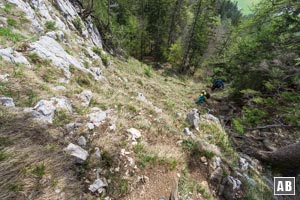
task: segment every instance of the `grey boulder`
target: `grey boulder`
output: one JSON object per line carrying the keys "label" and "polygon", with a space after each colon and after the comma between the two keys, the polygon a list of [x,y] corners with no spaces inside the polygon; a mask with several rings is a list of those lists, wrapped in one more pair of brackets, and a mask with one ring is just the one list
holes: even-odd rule
{"label": "grey boulder", "polygon": [[9,97],[0,97],[0,101],[3,106],[8,107],[15,107],[15,105],[13,99]]}
{"label": "grey boulder", "polygon": [[70,143],[64,150],[69,154],[83,161],[85,161],[87,159],[88,155],[89,155],[87,151],[83,149],[79,146],[72,143]]}
{"label": "grey boulder", "polygon": [[196,130],[199,130],[199,123],[200,119],[198,111],[195,107],[193,110],[192,108],[192,111],[187,114],[187,120],[189,124],[193,126]]}
{"label": "grey boulder", "polygon": [[98,178],[98,179],[95,180],[94,183],[89,186],[89,190],[94,193],[95,192],[102,188],[106,187],[108,186],[106,182],[106,180],[102,180]]}

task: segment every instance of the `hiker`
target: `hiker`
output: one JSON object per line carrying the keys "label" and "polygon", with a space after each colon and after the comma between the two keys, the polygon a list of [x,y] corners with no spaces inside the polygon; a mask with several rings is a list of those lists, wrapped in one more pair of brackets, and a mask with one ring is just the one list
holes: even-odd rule
{"label": "hiker", "polygon": [[210,98],[210,94],[205,90],[201,90],[203,91],[201,92],[207,100],[208,99]]}
{"label": "hiker", "polygon": [[220,88],[224,89],[224,82],[222,80],[218,79],[219,80],[215,80],[211,89],[213,91],[218,88]]}
{"label": "hiker", "polygon": [[208,93],[204,90],[203,89],[200,95],[196,101],[194,102],[197,104],[203,103],[208,101],[205,101],[210,98],[210,94]]}

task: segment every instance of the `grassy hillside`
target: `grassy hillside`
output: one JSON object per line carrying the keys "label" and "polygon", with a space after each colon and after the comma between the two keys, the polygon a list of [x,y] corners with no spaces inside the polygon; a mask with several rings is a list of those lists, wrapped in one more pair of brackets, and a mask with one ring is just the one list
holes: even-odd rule
{"label": "grassy hillside", "polygon": [[[169,64],[162,65],[160,69],[154,69],[151,65],[140,62],[132,58],[118,58],[103,52],[101,48],[86,41],[78,30],[67,30],[64,34],[64,40],[59,39],[56,24],[48,20],[44,25],[43,38],[53,36],[52,43],[61,48],[56,57],[67,54],[64,58],[79,58],[84,67],[80,68],[70,64],[67,68],[71,75],[67,78],[60,66],[56,66],[54,60],[43,58],[33,51],[32,45],[39,41],[41,35],[23,27],[32,25],[29,20],[24,20],[24,13],[15,6],[6,3],[4,8],[0,9],[0,15],[8,17],[0,20],[4,27],[0,27],[0,45],[12,48],[15,54],[24,56],[31,66],[17,62],[13,62],[4,56],[0,56],[0,74],[7,77],[0,80],[0,96],[13,98],[16,107],[8,108],[0,104],[0,199],[79,199],[96,200],[100,199],[125,200],[142,200],[157,199],[162,196],[168,197],[173,187],[181,200],[198,199],[216,199],[220,196],[236,194],[242,199],[267,199],[262,196],[268,191],[266,184],[262,181],[255,167],[249,168],[247,172],[242,171],[238,153],[233,148],[221,120],[211,115],[204,115],[219,106],[218,99],[226,97],[228,90],[213,93],[208,105],[195,105],[194,100],[207,83],[198,81],[208,79],[203,71],[197,71],[198,76],[193,78],[176,74]],[[53,111],[53,123],[43,123],[28,110],[34,110],[40,101],[48,102],[54,98],[62,98],[70,102],[71,111],[62,108],[57,102],[48,107],[49,111],[57,105],[57,109]],[[79,162],[63,150],[71,143],[80,145],[90,155]],[[200,116],[194,117],[200,127],[197,131],[187,122],[186,116],[194,108],[198,108]],[[99,178],[108,182],[96,192],[88,189]],[[101,67],[103,77],[100,81],[88,72],[96,67]],[[87,104],[83,106],[82,92],[90,91],[92,95],[90,99],[84,95],[84,100],[89,99]],[[97,126],[92,118],[103,117],[104,112],[106,117]],[[133,128],[139,132],[138,137],[128,131]],[[79,139],[84,137],[87,144],[80,144]],[[185,134],[184,129],[188,127],[193,132]],[[99,57],[89,53],[88,48],[92,49]],[[249,177],[253,178],[255,184],[249,185]],[[239,188],[233,192],[233,186],[239,183]],[[249,175],[240,177],[240,171]],[[78,25],[79,17],[73,21]],[[225,186],[221,180],[228,182]],[[101,116],[93,117],[100,112]],[[222,183],[223,191],[219,190]]]}

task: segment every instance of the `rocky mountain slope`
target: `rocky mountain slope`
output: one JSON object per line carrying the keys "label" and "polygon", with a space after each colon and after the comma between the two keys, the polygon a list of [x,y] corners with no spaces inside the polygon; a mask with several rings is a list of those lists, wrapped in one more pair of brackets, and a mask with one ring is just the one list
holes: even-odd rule
{"label": "rocky mountain slope", "polygon": [[258,161],[235,152],[224,129],[223,122],[207,112],[202,106],[195,110],[193,100],[203,85],[168,73],[167,66],[163,69],[155,71],[150,67],[131,58],[127,59],[114,58],[102,49],[101,37],[91,18],[83,21],[77,13],[78,9],[68,0],[31,0],[0,0],[0,103],[0,199],[130,199],[134,200],[149,199],[193,199],[270,199],[271,183],[267,177],[261,176],[262,169]]}

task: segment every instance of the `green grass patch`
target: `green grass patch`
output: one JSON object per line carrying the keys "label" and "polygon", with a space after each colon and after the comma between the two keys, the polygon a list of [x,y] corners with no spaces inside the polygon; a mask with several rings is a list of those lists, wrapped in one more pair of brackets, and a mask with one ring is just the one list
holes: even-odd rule
{"label": "green grass patch", "polygon": [[83,27],[83,24],[80,18],[78,17],[76,17],[73,21],[73,23],[76,29],[81,32]]}
{"label": "green grass patch", "polygon": [[23,185],[19,184],[10,184],[9,187],[9,191],[14,192],[18,192],[23,191]]}
{"label": "green grass patch", "polygon": [[64,126],[66,124],[70,123],[71,121],[70,115],[65,111],[63,110],[57,110],[55,113],[55,118],[54,116],[53,124],[60,127]]}
{"label": "green grass patch", "polygon": [[191,199],[194,193],[200,193],[203,197],[204,199],[208,200],[212,200],[214,199],[212,195],[209,192],[209,188],[206,187],[202,185],[195,181],[192,181],[187,169],[183,169],[181,175],[181,176],[178,182],[178,191],[180,195],[186,199]]}
{"label": "green grass patch", "polygon": [[6,13],[11,14],[13,10],[16,6],[15,4],[11,3],[6,3],[3,9]]}
{"label": "green grass patch", "polygon": [[5,147],[12,144],[12,141],[10,140],[6,137],[1,137],[0,135],[0,147]]}
{"label": "green grass patch", "polygon": [[54,21],[48,21],[45,23],[45,27],[47,31],[52,31],[57,29],[56,24],[56,22]]}
{"label": "green grass patch", "polygon": [[145,76],[149,77],[150,79],[153,75],[153,70],[152,66],[145,66],[144,68],[144,72]]}
{"label": "green grass patch", "polygon": [[173,170],[178,166],[178,163],[176,159],[175,158],[159,157],[158,155],[151,153],[147,152],[144,145],[140,143],[139,143],[133,147],[135,148],[133,149],[138,158],[137,165],[141,168],[145,168],[148,166],[164,165],[168,167],[168,169]]}
{"label": "green grass patch", "polygon": [[41,67],[43,65],[50,65],[51,61],[49,60],[44,59],[40,57],[37,53],[33,52],[34,53],[29,53],[28,56],[29,60],[33,63],[38,65],[38,67]]}
{"label": "green grass patch", "polygon": [[102,53],[102,49],[98,47],[94,46],[92,49],[94,53],[96,53],[101,59],[104,65],[107,66],[109,65],[109,56]]}
{"label": "green grass patch", "polygon": [[7,153],[2,150],[0,150],[0,162],[1,162],[7,159],[9,156]]}
{"label": "green grass patch", "polygon": [[31,89],[29,89],[25,90],[25,92],[26,98],[22,99],[21,103],[20,101],[21,106],[30,107],[34,105],[38,100],[38,95],[35,91]]}
{"label": "green grass patch", "polygon": [[12,27],[16,28],[17,26],[17,21],[11,18],[7,18],[7,24]]}
{"label": "green grass patch", "polygon": [[233,119],[233,125],[236,131],[237,131],[242,134],[244,134],[244,128],[240,120],[236,119]]}
{"label": "green grass patch", "polygon": [[43,164],[36,165],[32,171],[32,174],[38,177],[38,178],[42,178],[45,174],[46,170],[46,167],[44,163],[41,163]]}
{"label": "green grass patch", "polygon": [[12,41],[14,43],[18,42],[19,41],[23,38],[20,34],[16,33],[13,32],[10,28],[0,27],[0,36],[4,38],[5,40]]}
{"label": "green grass patch", "polygon": [[207,133],[214,133],[214,137],[210,140],[210,143],[214,144],[220,147],[227,153],[231,156],[233,156],[235,155],[233,147],[232,147],[230,142],[228,136],[225,131],[222,127],[215,123],[211,123],[201,122],[200,125],[201,129],[205,131]]}
{"label": "green grass patch", "polygon": [[119,198],[127,194],[130,190],[130,185],[128,180],[124,178],[119,175],[113,174],[115,175],[109,174],[109,179],[111,180],[111,184],[108,185],[108,195],[114,199],[121,199]]}

